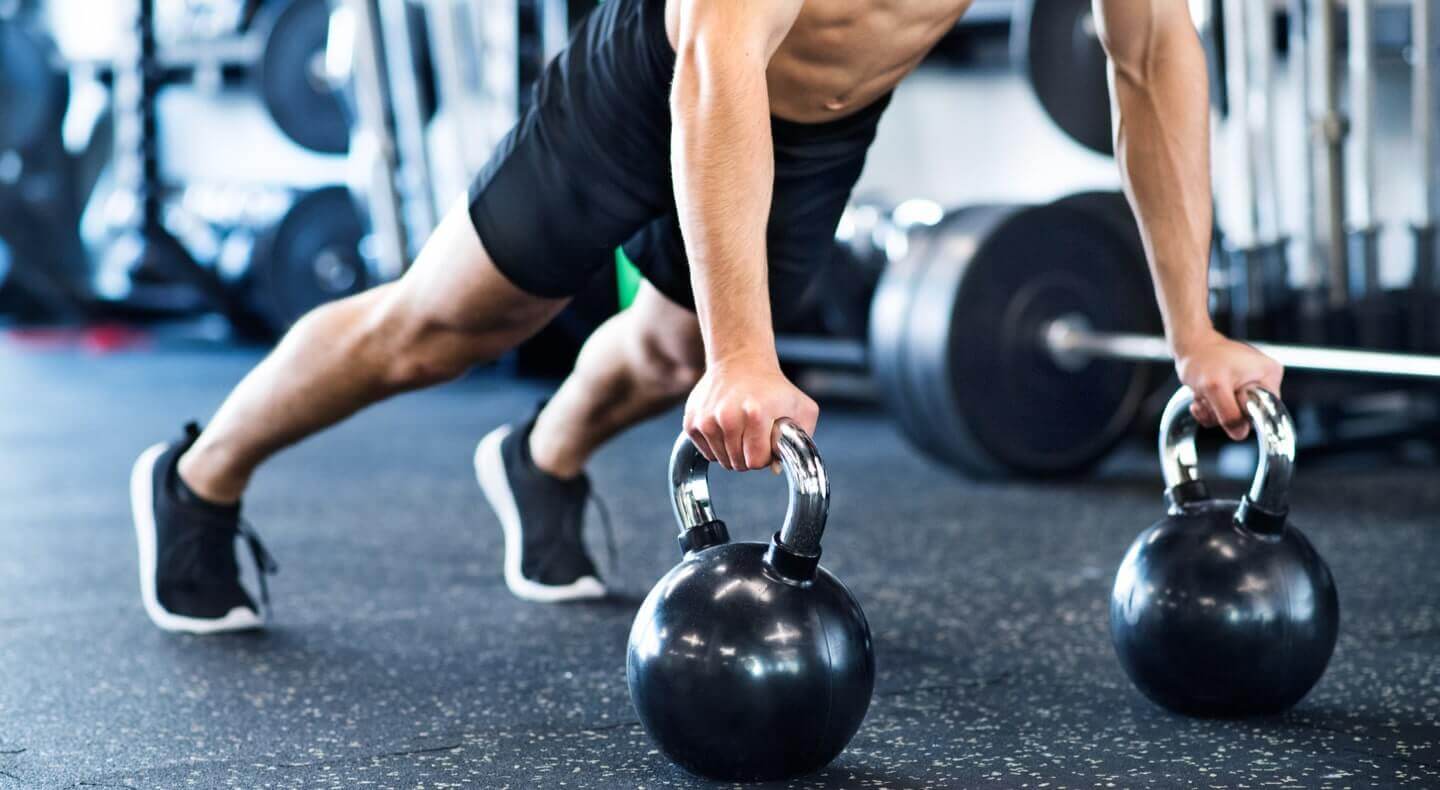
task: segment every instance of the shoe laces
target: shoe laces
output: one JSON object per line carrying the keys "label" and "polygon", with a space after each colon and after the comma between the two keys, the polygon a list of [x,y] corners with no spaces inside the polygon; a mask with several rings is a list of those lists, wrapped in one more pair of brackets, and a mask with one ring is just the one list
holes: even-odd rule
{"label": "shoe laces", "polygon": [[263,544],[258,534],[251,523],[244,518],[240,518],[237,523],[237,532],[244,540],[251,554],[252,559],[255,563],[263,608],[269,615],[271,608],[267,577],[276,574],[278,570],[278,564],[273,556]]}
{"label": "shoe laces", "polygon": [[613,577],[618,569],[618,552],[609,510],[601,498],[591,490],[587,495],[587,502],[593,502],[599,515],[606,546],[607,558],[606,576]]}

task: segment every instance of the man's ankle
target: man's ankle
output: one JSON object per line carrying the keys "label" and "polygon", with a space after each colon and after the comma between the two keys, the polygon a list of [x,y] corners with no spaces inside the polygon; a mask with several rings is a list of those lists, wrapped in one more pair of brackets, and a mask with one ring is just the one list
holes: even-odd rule
{"label": "man's ankle", "polygon": [[583,472],[584,464],[583,459],[574,458],[561,449],[563,445],[551,442],[537,441],[537,430],[532,429],[527,439],[526,450],[533,465],[540,471],[552,477],[563,480],[569,480],[577,477]]}
{"label": "man's ankle", "polygon": [[197,448],[193,447],[178,459],[176,473],[180,480],[190,491],[207,503],[223,506],[231,506],[238,504],[244,491],[245,481],[227,481],[223,478],[208,473],[203,455],[197,452]]}

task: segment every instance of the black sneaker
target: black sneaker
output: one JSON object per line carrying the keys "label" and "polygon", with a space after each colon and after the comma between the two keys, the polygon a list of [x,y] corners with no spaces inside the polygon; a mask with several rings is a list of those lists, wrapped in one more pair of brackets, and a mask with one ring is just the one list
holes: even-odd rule
{"label": "black sneaker", "polygon": [[268,606],[265,576],[275,571],[275,563],[252,530],[240,519],[239,508],[210,505],[178,489],[177,461],[199,435],[198,427],[190,423],[182,440],[154,445],[140,455],[133,468],[131,482],[132,512],[138,543],[141,594],[146,613],[156,626],[167,631],[203,634],[258,628],[264,624],[262,611],[241,584],[235,542],[238,537],[245,540],[259,569],[262,598]]}
{"label": "black sneaker", "polygon": [[496,429],[480,440],[473,460],[479,485],[498,517],[505,537],[504,579],[511,592],[522,599],[543,602],[554,602],[601,598],[607,593],[582,542],[583,518],[591,486],[583,474],[572,480],[558,479],[538,469],[529,455],[528,438],[534,418],[519,426],[506,425]]}

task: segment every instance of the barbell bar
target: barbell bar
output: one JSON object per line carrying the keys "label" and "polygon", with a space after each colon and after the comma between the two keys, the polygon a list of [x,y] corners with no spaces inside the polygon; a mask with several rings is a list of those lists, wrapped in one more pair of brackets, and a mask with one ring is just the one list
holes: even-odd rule
{"label": "barbell bar", "polygon": [[[1251,343],[1253,347],[1290,369],[1339,374],[1353,374],[1418,379],[1440,380],[1440,356],[1327,347],[1258,343]],[[1174,360],[1164,338],[1146,334],[1096,331],[1080,316],[1063,316],[1050,322],[1042,331],[1039,341],[1049,352],[1057,365],[1066,370],[1078,369],[1094,358],[1144,362],[1170,362]]]}

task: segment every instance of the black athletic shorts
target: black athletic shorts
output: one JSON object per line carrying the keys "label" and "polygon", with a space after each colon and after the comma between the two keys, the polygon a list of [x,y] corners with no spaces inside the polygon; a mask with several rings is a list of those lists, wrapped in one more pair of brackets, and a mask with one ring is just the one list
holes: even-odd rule
{"label": "black athletic shorts", "polygon": [[[544,71],[536,85],[531,105],[471,185],[469,212],[477,232],[497,267],[517,286],[540,297],[571,297],[584,288],[600,267],[614,264],[614,249],[620,245],[650,283],[676,303],[693,308],[689,270],[675,207],[670,166],[670,88],[676,60],[664,27],[664,0],[606,0],[584,20],[567,46]],[[775,186],[767,233],[772,307],[777,324],[806,301],[818,270],[829,258],[835,227],[863,164],[889,96],[858,112],[830,123],[804,124],[772,118],[775,153]]]}

